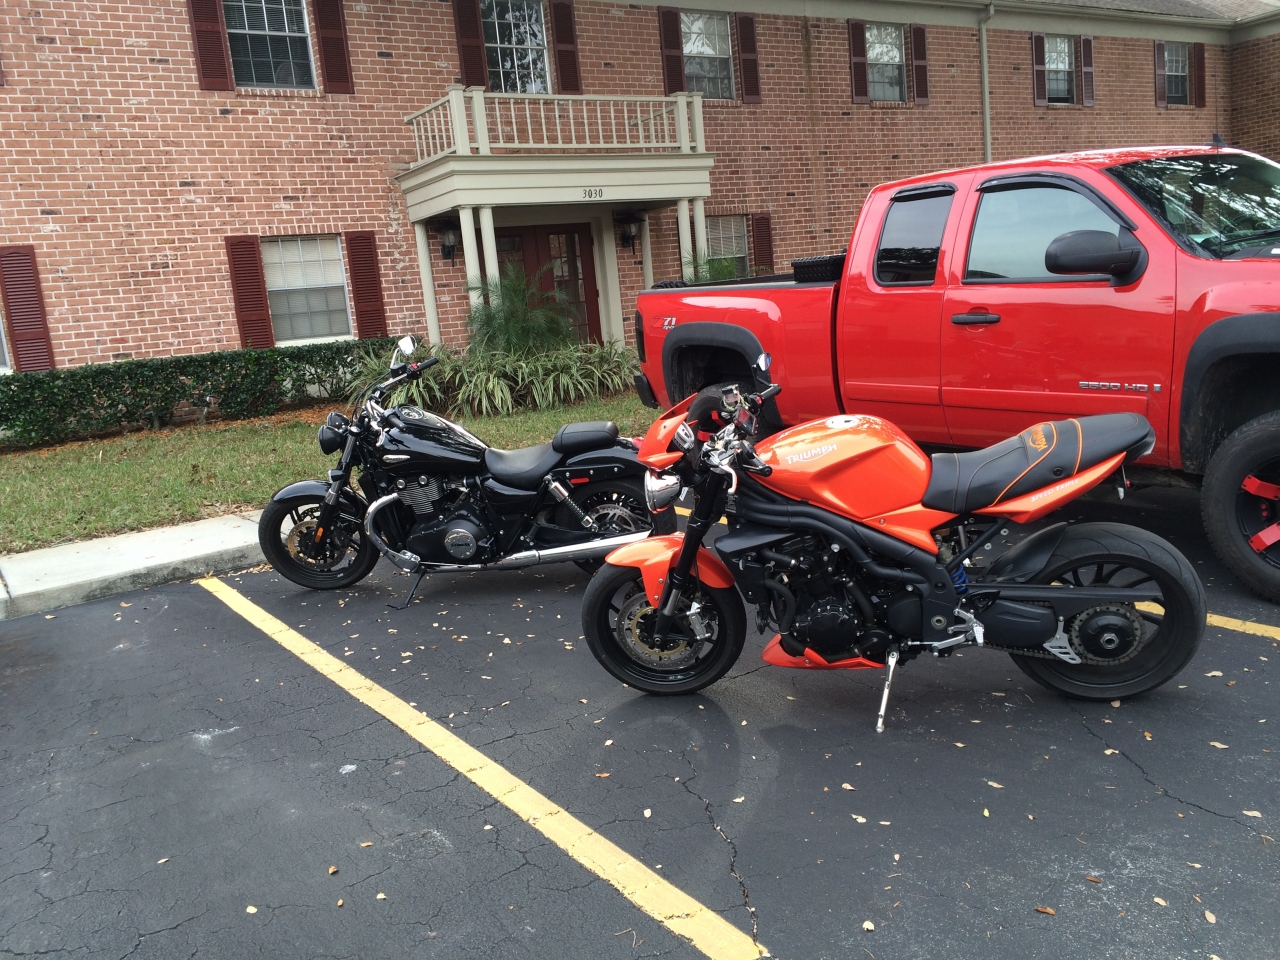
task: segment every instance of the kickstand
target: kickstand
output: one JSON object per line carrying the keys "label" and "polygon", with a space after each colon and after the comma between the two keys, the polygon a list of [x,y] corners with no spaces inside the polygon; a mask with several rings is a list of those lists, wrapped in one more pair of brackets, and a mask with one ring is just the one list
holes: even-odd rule
{"label": "kickstand", "polygon": [[884,730],[884,720],[895,669],[899,656],[898,650],[895,646],[888,652],[886,665],[887,669],[881,703],[876,726],[876,732],[881,734]]}
{"label": "kickstand", "polygon": [[412,601],[417,590],[421,583],[428,575],[427,571],[423,571],[419,575],[404,604],[399,606],[392,604],[387,604],[391,609],[400,610],[406,609]]}

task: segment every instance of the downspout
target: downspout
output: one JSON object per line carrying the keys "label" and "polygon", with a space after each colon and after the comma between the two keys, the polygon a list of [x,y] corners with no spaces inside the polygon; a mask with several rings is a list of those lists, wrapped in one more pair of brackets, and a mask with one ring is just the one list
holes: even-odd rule
{"label": "downspout", "polygon": [[988,67],[987,23],[995,16],[995,3],[988,3],[986,12],[979,22],[980,55],[981,75],[981,95],[983,130],[984,154],[985,162],[991,163],[992,159],[992,146],[990,100],[989,90]]}

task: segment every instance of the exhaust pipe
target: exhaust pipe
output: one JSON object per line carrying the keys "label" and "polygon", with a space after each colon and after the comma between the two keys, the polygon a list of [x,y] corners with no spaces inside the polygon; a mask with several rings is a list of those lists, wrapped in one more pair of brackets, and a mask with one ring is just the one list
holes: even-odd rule
{"label": "exhaust pipe", "polygon": [[374,502],[367,510],[364,525],[365,532],[381,554],[399,568],[409,573],[428,571],[451,572],[474,571],[490,569],[514,569],[556,562],[565,562],[603,558],[616,549],[647,538],[650,531],[634,532],[582,543],[518,552],[488,563],[478,564],[439,564],[423,562],[420,557],[410,551],[394,551],[374,531],[374,518],[378,511],[399,499],[398,494],[391,494]]}

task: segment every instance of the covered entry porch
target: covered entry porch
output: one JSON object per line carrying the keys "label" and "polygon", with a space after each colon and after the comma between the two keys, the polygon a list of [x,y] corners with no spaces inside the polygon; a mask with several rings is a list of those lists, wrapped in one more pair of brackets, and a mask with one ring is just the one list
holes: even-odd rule
{"label": "covered entry porch", "polygon": [[429,338],[442,341],[436,275],[461,252],[470,303],[478,301],[481,278],[499,276],[503,262],[520,262],[529,274],[545,269],[555,283],[583,305],[580,332],[591,339],[622,340],[623,314],[618,255],[620,241],[634,248],[641,258],[645,286],[653,283],[653,260],[648,221],[650,211],[675,206],[680,260],[687,270],[708,255],[703,202],[709,197],[712,156],[704,150],[700,95],[645,98],[498,94],[455,86],[439,101],[407,119],[414,133],[418,159],[399,178],[415,228]]}

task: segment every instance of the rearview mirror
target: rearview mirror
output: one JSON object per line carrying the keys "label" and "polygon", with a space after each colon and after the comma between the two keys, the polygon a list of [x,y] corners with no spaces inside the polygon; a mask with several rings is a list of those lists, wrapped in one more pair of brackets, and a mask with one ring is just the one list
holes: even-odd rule
{"label": "rearview mirror", "polygon": [[403,356],[408,357],[414,353],[417,347],[417,343],[414,337],[410,336],[405,336],[399,340],[397,346]]}
{"label": "rearview mirror", "polygon": [[1120,237],[1104,231],[1079,230],[1061,234],[1050,243],[1045,254],[1045,266],[1048,271],[1055,274],[1105,274],[1120,276],[1132,272],[1140,263],[1143,250],[1137,245],[1121,247]]}

